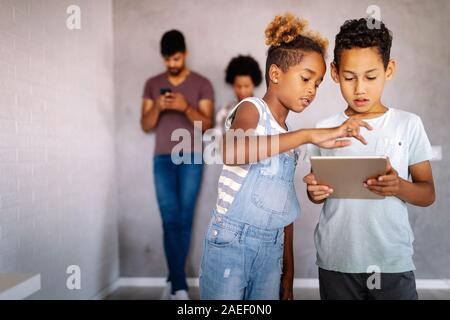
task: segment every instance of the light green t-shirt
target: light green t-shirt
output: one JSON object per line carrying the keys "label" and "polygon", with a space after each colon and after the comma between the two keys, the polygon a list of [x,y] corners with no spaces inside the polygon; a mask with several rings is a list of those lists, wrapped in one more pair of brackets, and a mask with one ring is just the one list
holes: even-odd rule
{"label": "light green t-shirt", "polygon": [[[323,206],[319,220],[315,230],[315,243],[317,251],[317,265],[321,268],[333,271],[349,273],[365,273],[375,266],[379,268],[380,272],[393,273],[415,270],[413,259],[413,243],[414,237],[409,222],[406,203],[396,197],[387,197],[381,200],[339,199],[327,199]],[[432,149],[421,120],[417,115],[396,109],[390,108],[386,113],[377,118],[366,120],[373,128],[373,132],[361,127],[361,133],[369,143],[365,146],[356,139],[352,139],[352,145],[344,148],[336,149],[325,149],[309,144],[305,156],[307,162],[311,156],[364,156],[385,155],[389,156],[393,168],[398,171],[400,178],[409,179],[408,166],[432,159]],[[349,118],[343,112],[317,123],[317,128],[337,127]]]}

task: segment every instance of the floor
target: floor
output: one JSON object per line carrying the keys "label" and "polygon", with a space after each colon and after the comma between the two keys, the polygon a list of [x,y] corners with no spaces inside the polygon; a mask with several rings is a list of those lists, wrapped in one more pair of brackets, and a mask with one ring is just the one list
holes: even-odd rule
{"label": "floor", "polygon": [[[121,287],[105,298],[108,300],[158,300],[163,289],[158,287]],[[424,300],[450,300],[450,290],[418,290],[419,299]],[[319,300],[319,293],[318,289],[294,289],[294,296],[296,300]],[[199,299],[199,292],[197,287],[195,287],[190,289],[189,293],[192,299],[197,300]]]}

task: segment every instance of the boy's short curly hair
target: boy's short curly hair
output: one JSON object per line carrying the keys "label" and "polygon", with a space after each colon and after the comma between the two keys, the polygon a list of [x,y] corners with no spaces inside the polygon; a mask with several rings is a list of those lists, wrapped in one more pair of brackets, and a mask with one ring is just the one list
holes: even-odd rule
{"label": "boy's short curly hair", "polygon": [[378,50],[383,62],[385,70],[387,68],[390,58],[390,51],[392,43],[392,32],[387,28],[383,22],[379,21],[374,21],[370,22],[371,27],[369,27],[368,22],[369,22],[368,18],[362,18],[358,19],[354,19],[345,21],[335,39],[334,58],[333,62],[338,70],[341,56],[343,50],[347,49],[376,47]]}
{"label": "boy's short curly hair", "polygon": [[225,79],[226,83],[233,85],[235,80],[236,76],[250,76],[251,79],[255,87],[259,86],[262,81],[262,73],[258,63],[255,59],[250,56],[239,55],[239,56],[233,58],[229,63],[226,69],[226,75]]}

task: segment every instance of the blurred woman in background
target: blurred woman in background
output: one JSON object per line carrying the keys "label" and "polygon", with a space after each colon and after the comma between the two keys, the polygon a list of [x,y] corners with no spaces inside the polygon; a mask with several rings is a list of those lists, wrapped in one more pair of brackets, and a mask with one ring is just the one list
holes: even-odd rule
{"label": "blurred woman in background", "polygon": [[239,55],[239,56],[233,58],[229,63],[227,67],[225,81],[232,86],[235,94],[235,99],[227,104],[219,110],[216,116],[216,129],[217,129],[224,133],[224,123],[229,111],[231,111],[233,107],[245,98],[254,96],[254,89],[260,85],[262,81],[262,73],[257,61],[250,56]]}

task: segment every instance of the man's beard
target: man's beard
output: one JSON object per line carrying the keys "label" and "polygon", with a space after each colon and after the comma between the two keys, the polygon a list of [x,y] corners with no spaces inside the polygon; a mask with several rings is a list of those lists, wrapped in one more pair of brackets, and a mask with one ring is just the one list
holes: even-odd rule
{"label": "man's beard", "polygon": [[176,76],[180,75],[183,70],[183,68],[171,68],[173,69],[168,69],[169,74],[172,76]]}

